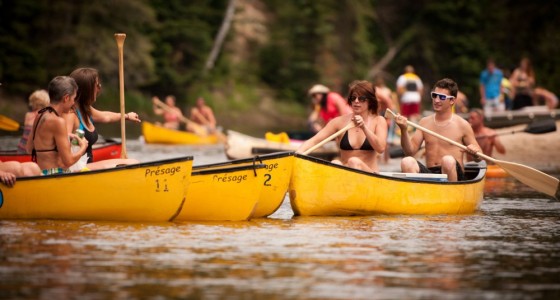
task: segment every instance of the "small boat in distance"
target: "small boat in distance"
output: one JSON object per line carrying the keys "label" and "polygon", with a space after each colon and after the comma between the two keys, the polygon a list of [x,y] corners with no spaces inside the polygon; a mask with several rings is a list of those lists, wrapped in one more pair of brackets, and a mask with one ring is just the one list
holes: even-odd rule
{"label": "small boat in distance", "polygon": [[162,127],[149,122],[143,121],[142,124],[142,133],[146,143],[155,144],[177,144],[200,145],[218,144],[219,140],[218,136],[215,134],[209,134],[205,136],[197,135],[191,132],[175,130]]}
{"label": "small boat in distance", "polygon": [[[102,139],[93,145],[93,152],[94,162],[104,160],[111,159],[120,158],[121,154],[122,146],[121,142],[111,139]],[[31,162],[31,154],[25,154],[17,153],[17,150],[0,150],[0,161],[8,161]]]}

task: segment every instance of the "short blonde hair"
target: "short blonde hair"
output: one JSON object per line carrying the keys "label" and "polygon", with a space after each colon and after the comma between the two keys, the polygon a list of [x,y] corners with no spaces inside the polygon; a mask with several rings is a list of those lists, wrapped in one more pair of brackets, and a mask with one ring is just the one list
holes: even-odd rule
{"label": "short blonde hair", "polygon": [[47,91],[43,89],[39,90],[37,90],[32,93],[29,97],[29,105],[33,111],[41,109],[49,105],[50,103],[50,99]]}

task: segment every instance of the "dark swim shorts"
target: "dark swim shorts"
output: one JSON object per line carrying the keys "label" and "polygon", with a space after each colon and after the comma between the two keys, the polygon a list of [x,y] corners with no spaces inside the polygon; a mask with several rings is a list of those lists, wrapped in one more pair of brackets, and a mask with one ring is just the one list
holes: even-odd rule
{"label": "dark swim shorts", "polygon": [[[422,164],[421,162],[417,161],[420,171],[420,173],[437,174],[442,174],[441,170],[441,166],[431,167],[429,168]],[[458,182],[459,181],[465,180],[465,178],[463,170],[460,165],[456,160],[456,168]]]}

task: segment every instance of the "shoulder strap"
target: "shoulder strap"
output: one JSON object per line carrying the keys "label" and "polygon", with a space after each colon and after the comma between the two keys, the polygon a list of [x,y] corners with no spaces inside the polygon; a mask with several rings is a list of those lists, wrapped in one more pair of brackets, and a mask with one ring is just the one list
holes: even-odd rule
{"label": "shoulder strap", "polygon": [[31,152],[32,160],[33,162],[37,162],[37,157],[36,150],[34,147],[34,141],[36,133],[36,130],[40,121],[46,111],[51,112],[55,114],[57,116],[59,116],[57,112],[50,106],[48,106],[38,111],[38,117],[34,127],[33,128],[33,137],[32,141],[33,145],[32,154]]}

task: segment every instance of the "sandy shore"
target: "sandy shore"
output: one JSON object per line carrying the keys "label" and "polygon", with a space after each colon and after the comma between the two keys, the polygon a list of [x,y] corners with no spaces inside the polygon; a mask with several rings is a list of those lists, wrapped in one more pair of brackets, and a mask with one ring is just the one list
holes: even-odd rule
{"label": "sandy shore", "polygon": [[[506,153],[502,155],[495,152],[492,156],[497,159],[523,164],[543,171],[556,173],[560,172],[560,131],[543,134],[532,134],[524,133],[506,134],[499,137],[506,148]],[[527,125],[517,126],[499,129],[497,132],[510,132],[514,130],[523,130]],[[556,121],[557,129],[560,128],[560,121]]]}

